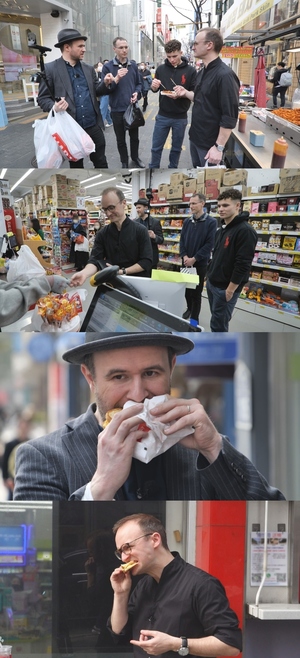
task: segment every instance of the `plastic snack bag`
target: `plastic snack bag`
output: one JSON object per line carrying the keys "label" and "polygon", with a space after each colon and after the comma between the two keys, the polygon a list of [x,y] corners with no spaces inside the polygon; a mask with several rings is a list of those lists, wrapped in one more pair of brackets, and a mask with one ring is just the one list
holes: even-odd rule
{"label": "plastic snack bag", "polygon": [[[147,436],[137,443],[134,452],[133,457],[144,463],[149,463],[155,457],[165,452],[181,439],[193,433],[194,431],[193,427],[189,426],[167,436],[163,432],[164,428],[168,426],[158,421],[151,414],[151,409],[161,404],[169,399],[168,395],[155,396],[151,399],[145,399],[144,404],[144,410],[137,415],[145,424],[149,428],[149,432]],[[124,409],[136,404],[134,401],[127,401],[124,406]]]}

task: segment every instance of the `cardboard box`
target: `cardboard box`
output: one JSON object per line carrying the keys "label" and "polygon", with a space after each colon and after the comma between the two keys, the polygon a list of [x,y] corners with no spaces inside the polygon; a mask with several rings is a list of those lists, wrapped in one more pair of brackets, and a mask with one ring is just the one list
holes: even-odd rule
{"label": "cardboard box", "polygon": [[182,200],[183,194],[183,183],[175,185],[170,185],[167,193],[167,200]]}
{"label": "cardboard box", "polygon": [[176,173],[171,174],[170,179],[170,185],[172,186],[177,185],[181,183],[184,183],[185,180],[188,179],[188,175],[180,172]]}
{"label": "cardboard box", "polygon": [[42,185],[42,189],[43,197],[45,198],[52,197],[52,186],[48,185],[44,185],[43,187]]}
{"label": "cardboard box", "polygon": [[215,167],[208,167],[204,169],[205,173],[205,181],[211,180],[215,180],[218,181],[220,187],[222,183],[223,179],[224,171],[226,170]]}
{"label": "cardboard box", "polygon": [[208,180],[206,181],[205,182],[205,192],[207,199],[215,199],[219,196],[219,192],[218,181],[214,180]]}
{"label": "cardboard box", "polygon": [[222,187],[221,186],[219,191],[220,195],[222,192],[227,192],[230,187],[231,190],[231,188],[239,190],[242,194],[242,196],[247,196],[247,188],[243,185],[229,185],[231,186]]}
{"label": "cardboard box", "polygon": [[197,184],[204,184],[205,180],[205,170],[202,170],[197,172],[197,176],[196,181],[197,179]]}
{"label": "cardboard box", "polygon": [[247,190],[247,196],[261,196],[265,194],[278,194],[279,184],[271,184],[266,186],[262,186],[248,187]]}
{"label": "cardboard box", "polygon": [[196,193],[197,185],[197,179],[195,178],[190,178],[186,180],[185,179],[183,186],[184,191],[184,195],[188,195],[191,196],[195,191]]}
{"label": "cardboard box", "polygon": [[199,184],[197,183],[196,189],[196,193],[205,195],[205,186],[203,182],[203,184]]}
{"label": "cardboard box", "polygon": [[170,184],[160,184],[158,187],[158,202],[167,200],[168,191],[170,186],[168,185]]}
{"label": "cardboard box", "polygon": [[222,185],[226,187],[230,187],[238,185],[246,185],[247,181],[248,173],[246,169],[240,169],[236,170],[225,170],[223,174],[223,178]]}
{"label": "cardboard box", "polygon": [[280,170],[279,175],[279,176],[281,180],[287,178],[299,176],[299,168],[297,169],[292,169],[284,168]]}
{"label": "cardboard box", "polygon": [[51,175],[50,179],[51,185],[62,183],[67,184],[67,176],[59,174],[53,174],[55,175]]}
{"label": "cardboard box", "polygon": [[[300,188],[300,180],[299,169],[297,170],[298,175],[287,177],[281,178],[280,183],[279,189],[279,193],[284,193],[282,194],[291,193],[295,193],[299,192]],[[292,170],[286,170],[289,171],[294,171]]]}

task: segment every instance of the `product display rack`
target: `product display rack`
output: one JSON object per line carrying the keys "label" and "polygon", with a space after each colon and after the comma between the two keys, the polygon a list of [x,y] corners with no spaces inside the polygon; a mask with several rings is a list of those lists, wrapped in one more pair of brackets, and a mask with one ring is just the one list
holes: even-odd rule
{"label": "product display rack", "polygon": [[[282,321],[282,312],[289,317],[293,316],[296,321],[295,326],[300,326],[299,306],[300,302],[300,215],[299,211],[282,211],[250,213],[249,221],[254,227],[258,235],[258,241],[246,293],[248,300],[256,302],[262,302],[262,306],[280,312],[280,321]],[[287,199],[291,195],[287,194],[278,194],[268,197],[274,200]],[[253,202],[261,202],[265,200],[265,196],[247,197]],[[292,195],[296,200],[296,206],[300,204],[300,195]]]}
{"label": "product display rack", "polygon": [[70,247],[71,243],[66,233],[71,227],[73,220],[73,213],[77,214],[81,224],[87,229],[87,214],[86,210],[68,207],[69,208],[62,208],[58,206],[55,210],[55,215],[57,219],[57,226],[59,231],[60,239],[60,256],[61,268],[68,263],[70,251]]}
{"label": "product display rack", "polygon": [[[182,228],[184,218],[188,217],[188,213],[176,212],[177,207],[188,206],[188,202],[174,200],[170,200],[160,203],[151,205],[150,212],[157,219],[159,219],[163,230],[164,242],[162,245],[158,245],[159,257],[159,262],[161,266],[167,265],[178,270],[182,265],[182,261],[179,255],[180,232]],[[174,207],[175,212],[168,213],[153,212],[153,209],[169,208]],[[174,225],[170,225],[173,220]],[[174,223],[178,221],[178,226]]]}

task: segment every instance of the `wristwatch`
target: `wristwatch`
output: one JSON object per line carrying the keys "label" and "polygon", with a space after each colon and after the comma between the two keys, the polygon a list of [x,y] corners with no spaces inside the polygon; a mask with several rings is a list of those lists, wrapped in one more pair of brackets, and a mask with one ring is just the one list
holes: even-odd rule
{"label": "wristwatch", "polygon": [[186,656],[189,654],[189,650],[188,645],[187,638],[183,636],[180,637],[182,643],[181,647],[177,651],[180,656]]}
{"label": "wristwatch", "polygon": [[123,275],[126,275],[126,268],[123,267],[122,269]]}
{"label": "wristwatch", "polygon": [[215,143],[215,147],[216,147],[218,151],[223,152],[225,147],[225,146]]}

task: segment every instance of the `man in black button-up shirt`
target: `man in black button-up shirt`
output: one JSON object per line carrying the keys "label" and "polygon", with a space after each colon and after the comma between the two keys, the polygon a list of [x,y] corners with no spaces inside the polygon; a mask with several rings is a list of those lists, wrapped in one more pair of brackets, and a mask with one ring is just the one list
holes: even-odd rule
{"label": "man in black button-up shirt", "polygon": [[[131,561],[136,564],[130,571],[124,572],[121,566],[115,569],[111,576],[111,582],[114,592],[113,608],[108,627],[116,640],[125,643],[129,641],[133,646],[135,658],[139,658],[149,654],[166,658],[174,658],[174,652],[184,656],[190,653],[195,656],[237,656],[242,648],[242,638],[235,612],[231,609],[223,586],[219,580],[200,569],[185,562],[177,552],[171,553],[168,547],[166,533],[160,521],[151,515],[142,513],[125,517],[117,522],[113,528],[117,548],[115,555],[126,564]],[[135,576],[144,574],[130,595],[132,583],[130,573]],[[183,645],[188,649],[181,653]]]}
{"label": "man in black button-up shirt", "polygon": [[109,219],[110,223],[97,232],[89,261],[85,268],[80,272],[74,274],[71,280],[71,286],[83,285],[86,279],[94,275],[101,267],[101,261],[105,260],[107,266],[112,265],[119,265],[119,275],[142,276],[146,277],[151,275],[152,257],[152,250],[151,241],[146,228],[131,220],[126,213],[126,200],[122,191],[114,186],[104,189],[102,196],[102,208]]}

